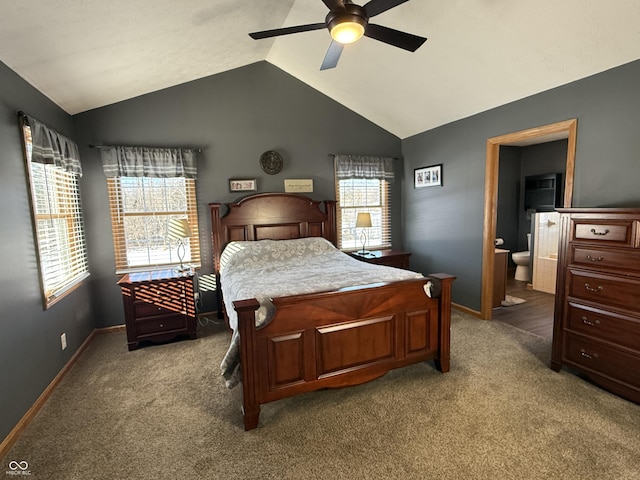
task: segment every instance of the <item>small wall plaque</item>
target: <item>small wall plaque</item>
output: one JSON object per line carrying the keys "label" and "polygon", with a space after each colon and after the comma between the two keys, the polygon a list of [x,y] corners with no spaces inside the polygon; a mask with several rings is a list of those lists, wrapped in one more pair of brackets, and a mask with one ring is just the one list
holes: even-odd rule
{"label": "small wall plaque", "polygon": [[292,193],[308,193],[313,192],[313,179],[285,179],[284,182],[285,192]]}

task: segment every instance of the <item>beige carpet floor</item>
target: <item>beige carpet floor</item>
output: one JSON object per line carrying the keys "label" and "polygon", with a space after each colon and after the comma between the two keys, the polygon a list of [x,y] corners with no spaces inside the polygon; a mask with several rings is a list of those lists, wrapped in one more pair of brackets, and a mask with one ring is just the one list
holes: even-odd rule
{"label": "beige carpet floor", "polygon": [[358,479],[640,479],[640,407],[604,391],[564,369],[559,374],[549,369],[550,343],[544,339],[497,322],[484,322],[454,311],[452,330],[452,371],[441,375],[430,362],[399,369],[362,386],[316,392],[262,406],[260,428],[244,433],[239,406],[241,389],[227,390],[217,370],[230,336],[222,327],[213,325],[201,330],[199,338],[127,352],[124,332],[98,335],[2,461],[2,469],[8,471],[9,461],[28,462],[32,478],[52,480],[151,479]]}

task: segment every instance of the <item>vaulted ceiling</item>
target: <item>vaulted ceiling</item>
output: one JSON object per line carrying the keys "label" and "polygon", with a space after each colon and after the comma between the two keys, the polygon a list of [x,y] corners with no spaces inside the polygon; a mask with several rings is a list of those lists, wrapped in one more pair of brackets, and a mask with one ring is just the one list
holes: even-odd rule
{"label": "vaulted ceiling", "polygon": [[34,0],[2,2],[0,21],[0,59],[71,115],[263,60],[273,64],[401,138],[636,60],[640,58],[640,4],[639,0],[411,0],[373,18],[371,22],[429,38],[414,54],[367,38],[345,47],[337,68],[320,72],[319,68],[331,40],[325,29],[263,40],[251,40],[249,32],[295,25],[322,22],[328,10],[322,0]]}

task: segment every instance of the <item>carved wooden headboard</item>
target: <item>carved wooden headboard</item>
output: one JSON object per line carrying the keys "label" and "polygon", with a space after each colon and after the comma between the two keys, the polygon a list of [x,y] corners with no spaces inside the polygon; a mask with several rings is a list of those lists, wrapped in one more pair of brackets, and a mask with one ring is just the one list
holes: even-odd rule
{"label": "carved wooden headboard", "polygon": [[[262,193],[246,197],[236,203],[227,204],[213,203],[208,204],[211,210],[214,265],[217,282],[219,278],[220,257],[227,244],[232,241],[251,241],[267,239],[280,240],[310,237],[323,237],[337,245],[336,217],[336,204],[333,200],[315,201],[303,195],[287,193]],[[221,216],[221,207],[226,207],[227,211]],[[324,203],[324,212],[320,207]]]}

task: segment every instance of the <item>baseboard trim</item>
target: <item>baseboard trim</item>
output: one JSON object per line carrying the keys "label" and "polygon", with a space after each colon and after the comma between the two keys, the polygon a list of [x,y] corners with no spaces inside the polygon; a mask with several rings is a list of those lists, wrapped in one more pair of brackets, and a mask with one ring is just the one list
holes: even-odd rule
{"label": "baseboard trim", "polygon": [[478,318],[482,320],[482,316],[481,312],[471,309],[468,307],[454,303],[452,301],[452,308],[463,312]]}
{"label": "baseboard trim", "polygon": [[95,329],[96,334],[111,333],[116,333],[122,331],[126,331],[126,325],[124,324],[120,324],[122,325],[117,325],[108,327],[104,327]]}
{"label": "baseboard trim", "polygon": [[19,436],[45,404],[52,394],[55,389],[64,377],[70,370],[84,351],[92,341],[96,334],[107,329],[94,329],[85,340],[73,355],[25,414],[7,436],[0,444],[0,459],[4,458]]}

